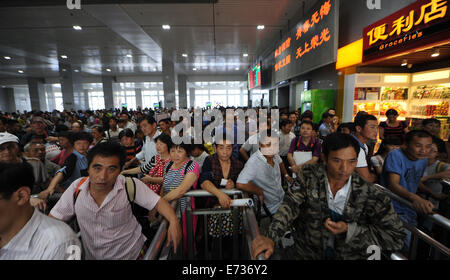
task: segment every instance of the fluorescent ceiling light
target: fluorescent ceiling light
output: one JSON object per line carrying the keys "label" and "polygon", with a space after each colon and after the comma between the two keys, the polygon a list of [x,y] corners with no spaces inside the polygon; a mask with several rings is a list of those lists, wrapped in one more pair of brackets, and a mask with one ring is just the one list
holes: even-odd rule
{"label": "fluorescent ceiling light", "polygon": [[66,55],[61,55],[61,58],[66,59],[69,57]]}
{"label": "fluorescent ceiling light", "polygon": [[184,57],[188,57],[188,55],[184,53],[181,55]]}
{"label": "fluorescent ceiling light", "polygon": [[444,71],[439,71],[413,75],[413,82],[422,82],[427,81],[448,79],[450,76],[450,70],[446,70]]}
{"label": "fluorescent ceiling light", "polygon": [[193,71],[197,71],[197,67],[196,69],[194,66]]}
{"label": "fluorescent ceiling light", "polygon": [[82,27],[77,25],[76,25],[72,27],[74,28],[72,29],[78,30],[82,30]]}
{"label": "fluorescent ceiling light", "polygon": [[132,58],[132,55],[131,54],[127,54],[126,57],[131,58]]}
{"label": "fluorescent ceiling light", "polygon": [[23,74],[25,72],[22,70],[18,70],[18,74],[19,73]]}
{"label": "fluorescent ceiling light", "polygon": [[162,25],[162,28],[165,30],[170,30],[171,28],[171,26],[169,25]]}
{"label": "fluorescent ceiling light", "polygon": [[249,54],[245,53],[244,52],[243,57],[248,57],[248,55]]}
{"label": "fluorescent ceiling light", "polygon": [[384,82],[387,83],[407,83],[408,81],[408,76],[402,75],[389,75],[384,77]]}
{"label": "fluorescent ceiling light", "polygon": [[258,25],[257,28],[258,30],[262,30],[266,27],[263,25]]}
{"label": "fluorescent ceiling light", "polygon": [[8,56],[4,56],[4,59],[9,60],[12,58]]}
{"label": "fluorescent ceiling light", "polygon": [[236,71],[239,70],[239,67],[236,67],[235,69]]}
{"label": "fluorescent ceiling light", "polygon": [[75,69],[74,72],[79,72],[79,70],[77,69]]}
{"label": "fluorescent ceiling light", "polygon": [[107,68],[106,70],[107,72],[111,72],[111,69]]}

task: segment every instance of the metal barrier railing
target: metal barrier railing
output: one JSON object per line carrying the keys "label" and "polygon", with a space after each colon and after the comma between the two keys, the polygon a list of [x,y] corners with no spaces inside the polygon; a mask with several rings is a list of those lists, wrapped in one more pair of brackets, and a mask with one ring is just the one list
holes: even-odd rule
{"label": "metal barrier railing", "polygon": [[[395,194],[386,188],[380,185],[376,184],[374,185],[384,192],[393,199],[406,206],[412,209],[414,209],[413,204],[409,201]],[[445,229],[450,231],[450,220],[443,216],[439,214],[435,213],[426,216],[435,223],[440,225],[444,227]]]}
{"label": "metal barrier railing", "polygon": [[[232,213],[233,231],[232,239],[233,245],[233,259],[238,259],[240,249],[244,248],[248,250],[249,256],[252,260],[251,251],[251,244],[254,238],[259,234],[259,230],[255,215],[251,207],[243,207],[242,212],[243,225],[242,240],[244,247],[240,246],[239,241],[239,228],[240,220],[239,215],[240,209],[237,207],[232,207],[229,209],[218,208],[208,209],[191,209],[190,198],[199,198],[214,197],[214,195],[204,190],[194,190],[185,193],[184,197],[187,199],[186,218],[187,240],[187,251],[185,257],[191,260],[194,259],[194,237],[193,216],[203,217],[203,228],[205,247],[207,249],[208,228],[208,215],[221,214],[228,214]],[[167,234],[167,221],[163,220],[158,229],[154,237],[144,258],[146,260],[155,260],[159,254],[159,259],[167,259],[171,248],[162,246]],[[236,189],[220,189],[226,194],[234,199],[239,197],[244,198],[243,191]],[[180,208],[178,204],[177,211],[177,216],[181,219]],[[218,255],[222,256],[222,246],[220,242]],[[263,253],[258,256],[257,260],[265,260]],[[174,257],[182,257],[181,253]],[[183,244],[179,245],[183,250]],[[208,254],[208,249],[204,251]],[[221,215],[217,216],[221,219]],[[183,243],[185,238],[183,235]],[[209,253],[207,257],[211,257]],[[171,207],[174,207],[173,202]]]}
{"label": "metal barrier railing", "polygon": [[403,254],[396,252],[397,253],[392,253],[390,257],[392,261],[393,260],[408,260]]}
{"label": "metal barrier railing", "polygon": [[[244,222],[244,226],[248,229],[246,232],[248,251],[249,249],[251,259],[253,260],[253,257],[251,253],[252,251],[252,242],[260,233],[255,214],[252,208],[245,208],[244,211],[244,217],[243,215]],[[266,260],[263,252],[257,256],[256,260]]]}
{"label": "metal barrier railing", "polygon": [[[404,222],[405,228],[411,232],[412,236],[409,259],[415,259],[417,255],[418,237],[424,241],[436,250],[434,256],[435,259],[439,258],[437,252],[440,252],[448,257],[450,254],[450,249],[441,243],[434,239],[424,232],[409,224]],[[436,213],[433,213],[425,216],[431,221],[443,227],[446,231],[450,231],[450,220],[443,216]],[[414,210],[413,204],[409,201],[395,194],[388,189],[380,185],[376,184],[374,185],[386,194],[392,199]],[[399,257],[400,253],[391,254],[391,258],[396,260],[405,258]]]}
{"label": "metal barrier railing", "polygon": [[[204,228],[205,240],[207,237],[207,215],[218,214],[228,214],[234,212],[233,219],[234,229],[233,240],[234,258],[238,248],[237,236],[238,224],[235,218],[239,218],[236,212],[237,208],[227,209],[218,208],[212,209],[191,209],[189,199],[197,197],[214,197],[214,195],[204,190],[194,190],[188,192],[184,195],[188,200],[186,212],[187,227],[188,249],[187,255],[188,259],[194,259],[193,215],[200,216],[204,216]],[[146,260],[155,260],[160,252],[160,259],[167,259],[168,252],[172,248],[163,247],[163,243],[166,237],[168,222],[164,219],[161,223],[154,237],[144,258]],[[253,259],[251,255],[251,246],[253,239],[260,235],[258,224],[252,207],[243,207],[243,222],[245,241],[250,258]],[[441,253],[450,256],[450,249],[445,246],[414,226],[404,223],[406,229],[410,231],[413,235],[411,250],[410,259],[414,259],[417,248],[417,238],[420,238]],[[435,223],[440,225],[450,231],[450,220],[439,214],[434,213],[426,216]],[[393,193],[389,190],[380,185],[374,185],[393,199],[413,209],[412,203]],[[244,197],[242,191],[235,189],[223,189],[222,191],[235,199],[238,196]],[[395,252],[390,255],[391,260],[408,260],[405,256],[399,252]],[[260,260],[265,260],[264,253],[262,253],[255,259]],[[178,203],[174,201],[170,204],[174,208]],[[177,206],[177,217],[182,217]]]}
{"label": "metal barrier railing", "polygon": [[[167,234],[168,222],[165,218],[163,220],[158,228],[158,229],[143,259],[146,260],[155,260],[157,257],[163,246],[163,244]],[[173,201],[170,203],[171,207],[175,209],[177,204],[177,201]]]}

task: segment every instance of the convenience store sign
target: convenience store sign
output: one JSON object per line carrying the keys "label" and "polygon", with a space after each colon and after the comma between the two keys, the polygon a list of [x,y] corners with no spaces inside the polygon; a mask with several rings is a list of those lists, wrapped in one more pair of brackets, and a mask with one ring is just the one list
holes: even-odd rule
{"label": "convenience store sign", "polygon": [[424,41],[421,39],[426,39],[426,43],[429,44],[448,39],[450,22],[450,18],[449,1],[439,0],[420,0],[391,15],[365,28],[363,32],[363,62],[365,62],[388,55],[413,49],[422,46]]}
{"label": "convenience store sign", "polygon": [[274,61],[274,70],[273,74],[275,83],[283,81],[325,65],[336,61],[337,39],[337,17],[339,9],[339,0],[321,0],[313,7],[308,15],[291,30],[283,40],[278,43],[272,57]]}

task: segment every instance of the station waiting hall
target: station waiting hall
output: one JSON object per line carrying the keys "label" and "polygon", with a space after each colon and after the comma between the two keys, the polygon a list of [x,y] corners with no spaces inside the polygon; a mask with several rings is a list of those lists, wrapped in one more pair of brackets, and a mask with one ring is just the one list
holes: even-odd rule
{"label": "station waiting hall", "polygon": [[[0,260],[100,260],[183,261],[257,261],[258,266],[281,260],[449,260],[450,252],[450,112],[450,1],[438,0],[100,0],[4,0],[0,2]],[[189,266],[189,274],[197,274],[197,268]]]}

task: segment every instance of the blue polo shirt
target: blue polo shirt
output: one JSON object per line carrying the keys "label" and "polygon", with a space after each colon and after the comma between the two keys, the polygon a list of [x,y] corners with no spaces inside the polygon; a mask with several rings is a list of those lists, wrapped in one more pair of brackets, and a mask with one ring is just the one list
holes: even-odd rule
{"label": "blue polo shirt", "polygon": [[[400,175],[400,185],[408,191],[415,194],[417,191],[420,180],[423,176],[425,170],[427,166],[428,159],[424,159],[413,161],[408,158],[401,149],[397,149],[390,152],[386,158],[384,162],[383,170],[381,178],[381,183],[384,187],[389,188],[388,179],[388,173],[395,173]],[[406,206],[402,205],[393,200],[393,205],[396,212],[400,214],[405,214],[415,219],[417,216],[416,212],[412,209]]]}

